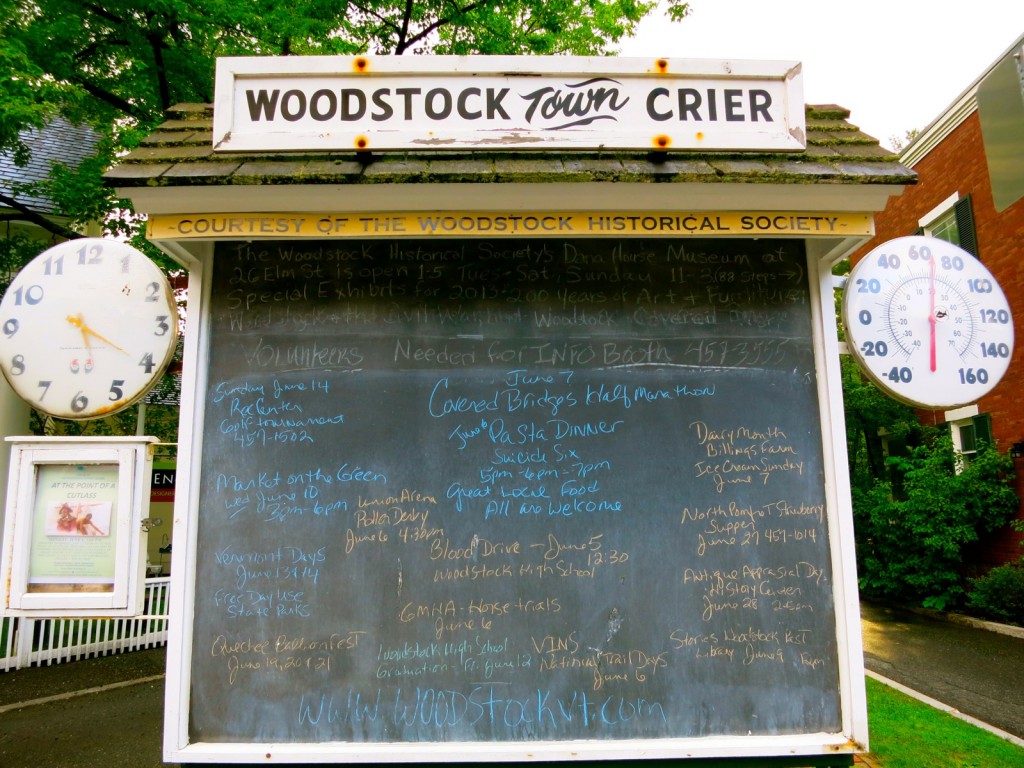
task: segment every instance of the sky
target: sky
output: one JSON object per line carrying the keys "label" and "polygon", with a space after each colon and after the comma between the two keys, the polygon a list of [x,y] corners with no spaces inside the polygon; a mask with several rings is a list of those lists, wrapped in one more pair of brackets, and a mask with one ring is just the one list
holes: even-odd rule
{"label": "sky", "polygon": [[672,23],[657,12],[642,23],[637,36],[621,44],[621,56],[717,59],[785,60],[802,62],[804,101],[808,104],[836,104],[851,110],[851,122],[892,150],[894,137],[904,141],[907,131],[924,129],[964,92],[1024,31],[1024,0],[850,0],[840,3],[833,0],[690,0],[691,14],[680,23]]}

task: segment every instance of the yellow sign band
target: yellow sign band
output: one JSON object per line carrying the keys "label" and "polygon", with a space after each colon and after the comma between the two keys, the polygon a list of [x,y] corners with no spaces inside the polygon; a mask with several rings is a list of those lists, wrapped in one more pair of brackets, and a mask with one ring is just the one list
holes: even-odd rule
{"label": "yellow sign band", "polygon": [[458,212],[286,213],[217,213],[182,215],[150,215],[147,234],[150,240],[399,237],[497,237],[578,236],[751,237],[778,236],[804,238],[873,235],[873,218],[870,213],[757,211],[725,212],[636,212],[608,211],[580,212]]}

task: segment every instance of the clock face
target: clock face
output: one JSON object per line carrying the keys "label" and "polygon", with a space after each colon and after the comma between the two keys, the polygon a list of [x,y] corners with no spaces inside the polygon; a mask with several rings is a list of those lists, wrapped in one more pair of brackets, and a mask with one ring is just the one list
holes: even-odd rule
{"label": "clock face", "polygon": [[163,273],[148,257],[128,245],[110,240],[88,238],[64,242],[39,255],[17,274],[0,303],[0,368],[16,393],[36,409],[58,417],[73,419],[99,418],[121,410],[141,398],[162,375],[173,354],[177,338],[177,312],[174,297]]}
{"label": "clock face", "polygon": [[1008,369],[1014,345],[1014,330],[1009,304],[999,284],[978,260],[959,247],[938,239],[918,236],[894,239],[873,250],[856,265],[847,280],[843,300],[843,319],[850,351],[871,380],[894,397],[913,406],[935,409],[951,408],[974,402],[993,389]]}

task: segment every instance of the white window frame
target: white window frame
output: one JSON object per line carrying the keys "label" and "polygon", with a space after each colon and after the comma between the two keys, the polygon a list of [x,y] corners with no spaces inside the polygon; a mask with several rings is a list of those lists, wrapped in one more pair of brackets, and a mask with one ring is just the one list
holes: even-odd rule
{"label": "white window frame", "polygon": [[952,216],[955,222],[956,216],[955,207],[961,198],[958,192],[955,192],[935,207],[924,216],[919,219],[918,223],[925,235],[931,236],[935,236],[935,225],[951,216]]}
{"label": "white window frame", "polygon": [[960,199],[959,192],[955,192],[918,220],[919,226],[924,229],[926,234],[930,234],[930,228],[938,220],[944,217],[953,211],[956,204]]}
{"label": "white window frame", "polygon": [[979,416],[979,408],[975,403],[961,408],[945,412],[946,421],[950,423],[956,473],[960,474],[964,469],[967,463],[964,457],[976,455],[976,450],[965,453],[963,446],[963,439],[961,430],[966,427],[974,427],[974,417]]}

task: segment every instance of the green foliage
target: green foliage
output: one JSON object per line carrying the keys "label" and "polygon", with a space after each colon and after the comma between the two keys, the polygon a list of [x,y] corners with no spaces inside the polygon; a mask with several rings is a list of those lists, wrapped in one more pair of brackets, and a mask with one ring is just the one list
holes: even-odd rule
{"label": "green foliage", "polygon": [[49,243],[41,243],[22,234],[12,233],[0,239],[0,293],[5,292],[11,280],[20,268],[32,258],[47,247]]}
{"label": "green foliage", "polygon": [[[30,433],[37,435],[70,437],[133,436],[137,430],[139,406],[135,405],[105,418],[80,421],[75,421],[50,417],[33,410],[30,417]],[[150,404],[145,409],[145,435],[157,437],[161,442],[173,445],[177,442],[178,406]]]}
{"label": "green foliage", "polygon": [[1024,625],[1024,562],[996,567],[984,576],[974,580],[968,596],[968,605],[981,616],[993,620],[1020,625]]}
{"label": "green foliage", "polygon": [[896,153],[901,153],[910,143],[914,141],[921,132],[919,129],[913,129],[911,130],[907,130],[902,137],[896,135],[890,136],[890,143]]}
{"label": "green foliage", "polygon": [[[100,221],[110,236],[123,237],[171,270],[173,266],[144,239],[144,222],[134,215],[127,201],[116,200],[101,174],[161,121],[167,108],[179,102],[212,102],[216,59],[223,56],[377,54],[547,54],[606,55],[656,6],[655,0],[514,0],[500,3],[471,0],[392,0],[340,3],[323,0],[205,0],[201,4],[179,0],[0,0],[0,152],[13,152],[17,161],[25,163],[29,150],[18,137],[27,128],[41,128],[56,115],[93,128],[101,140],[97,154],[74,169],[57,163],[47,180],[15,186],[14,198],[1,200],[8,222],[27,221],[62,239],[76,234],[19,205],[18,196],[45,195],[72,230]],[[114,418],[82,423],[45,420],[36,415],[35,433],[79,435],[133,434],[136,410],[130,409]],[[10,230],[0,234],[0,287],[4,287],[20,266],[52,244],[44,239],[33,241]],[[671,20],[680,21],[689,10],[685,0],[669,0],[666,11]],[[159,408],[147,412],[147,424],[154,424]]]}
{"label": "green foliage", "polygon": [[[51,194],[73,226],[85,221],[103,221],[115,236],[133,232],[140,226],[123,201],[115,201],[99,179],[104,169],[161,121],[166,108],[180,102],[212,102],[217,57],[255,55],[401,54],[406,53],[527,55],[532,54],[607,55],[657,5],[655,0],[520,0],[498,3],[475,0],[417,0],[334,3],[327,0],[205,0],[201,4],[179,0],[0,0],[0,152],[11,151],[23,162],[29,152],[18,136],[22,130],[42,127],[58,113],[76,124],[91,125],[104,140],[98,156],[78,169],[58,168],[50,180],[34,190]],[[685,0],[668,0],[666,13],[671,21],[680,21],[690,9]]]}
{"label": "green foliage", "polygon": [[961,604],[965,594],[962,566],[965,548],[977,541],[981,534],[994,532],[1007,523],[1018,509],[1018,499],[1007,481],[1013,471],[1012,460],[985,444],[959,474],[950,436],[941,433],[901,457],[890,457],[886,463],[901,479],[901,493],[894,498],[890,481],[882,480],[853,490],[855,529],[862,589],[868,594],[944,610]]}
{"label": "green foliage", "polygon": [[[865,376],[851,355],[842,355],[840,361],[845,414],[849,469],[852,486],[867,492],[878,479],[887,477],[881,435],[900,444],[916,442],[920,427],[915,411],[883,393]],[[840,342],[847,337],[841,318],[842,291],[836,290],[834,294],[834,308]],[[847,275],[851,268],[848,259],[836,265],[832,273],[837,276]]]}
{"label": "green foliage", "polygon": [[841,359],[841,370],[844,398],[849,469],[852,485],[864,491],[870,490],[877,480],[888,477],[886,468],[881,434],[894,443],[905,444],[919,442],[920,424],[913,410],[884,394],[871,382],[867,380],[851,356],[845,354]]}
{"label": "green foliage", "polygon": [[27,128],[39,128],[57,112],[57,105],[63,96],[61,86],[46,75],[46,69],[33,60],[23,38],[31,17],[26,13],[20,0],[0,0],[0,92],[3,96],[0,106],[0,151],[8,150],[13,152],[15,161],[22,166],[28,159],[28,150],[19,139],[20,132]]}

